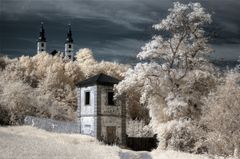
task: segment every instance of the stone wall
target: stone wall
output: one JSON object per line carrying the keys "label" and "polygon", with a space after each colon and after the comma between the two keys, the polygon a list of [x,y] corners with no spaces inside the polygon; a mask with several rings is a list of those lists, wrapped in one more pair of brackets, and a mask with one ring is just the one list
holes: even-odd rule
{"label": "stone wall", "polygon": [[76,122],[66,122],[60,121],[49,119],[43,118],[39,118],[31,116],[26,116],[24,120],[24,124],[27,125],[31,125],[31,126],[46,130],[47,131],[61,133],[80,133],[80,124]]}

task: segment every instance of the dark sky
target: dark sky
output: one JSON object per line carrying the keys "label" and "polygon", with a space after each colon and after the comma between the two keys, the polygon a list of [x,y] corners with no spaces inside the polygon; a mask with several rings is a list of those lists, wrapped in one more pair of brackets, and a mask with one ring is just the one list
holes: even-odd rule
{"label": "dark sky", "polygon": [[[43,21],[46,29],[47,45],[47,50],[50,52],[55,49],[63,51],[66,36],[67,24],[70,23],[72,24],[73,35],[76,51],[81,48],[89,48],[93,50],[94,54],[98,59],[113,60],[123,59],[130,60],[137,54],[143,44],[150,40],[154,34],[151,26],[157,23],[168,14],[168,8],[172,7],[173,0],[0,0],[1,17],[0,20],[0,53],[13,57],[24,55],[32,55],[36,54],[36,42],[39,30],[40,22]],[[213,16],[213,23],[208,29],[209,35],[217,35],[217,37],[212,36],[211,43],[216,52],[211,56],[217,59],[224,58],[228,60],[236,60],[240,53],[240,0],[198,0]],[[187,3],[187,0],[182,0],[181,2]]]}

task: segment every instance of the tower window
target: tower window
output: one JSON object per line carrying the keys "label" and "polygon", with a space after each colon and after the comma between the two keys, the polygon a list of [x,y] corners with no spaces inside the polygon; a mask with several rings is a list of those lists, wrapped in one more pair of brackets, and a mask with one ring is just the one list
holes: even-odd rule
{"label": "tower window", "polygon": [[69,48],[73,47],[71,46],[73,45],[69,44]]}
{"label": "tower window", "polygon": [[41,47],[44,47],[44,43],[41,43]]}
{"label": "tower window", "polygon": [[91,128],[91,125],[87,125],[89,124],[83,126],[86,128]]}
{"label": "tower window", "polygon": [[115,105],[114,98],[114,92],[108,92],[107,96],[108,94],[108,105]]}
{"label": "tower window", "polygon": [[90,105],[90,92],[88,91],[89,92],[85,92],[85,105]]}
{"label": "tower window", "polygon": [[44,51],[44,49],[41,49],[41,51]]}

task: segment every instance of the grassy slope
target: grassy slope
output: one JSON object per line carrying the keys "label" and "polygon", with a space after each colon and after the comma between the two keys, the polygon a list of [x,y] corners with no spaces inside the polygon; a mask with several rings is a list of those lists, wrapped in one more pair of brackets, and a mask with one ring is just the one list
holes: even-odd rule
{"label": "grassy slope", "polygon": [[102,158],[111,159],[118,159],[119,157],[118,152],[119,148],[115,146],[106,146],[102,145],[97,141],[93,138],[86,136],[82,135],[68,134],[62,134],[50,133],[45,131],[30,127],[25,126],[23,127],[18,127],[0,128],[0,154],[1,158],[21,158],[25,159],[30,158],[43,159],[41,158],[48,159],[71,158],[71,159],[75,158],[84,159],[98,159]]}
{"label": "grassy slope", "polygon": [[12,158],[21,159],[61,159],[143,159],[141,158],[148,159],[207,159],[206,156],[195,155],[183,153],[172,151],[161,151],[155,150],[150,153],[148,152],[137,152],[121,149],[116,146],[108,146],[103,144],[99,142],[93,138],[88,136],[77,134],[60,134],[47,132],[39,129],[28,126],[19,126],[17,127],[0,127],[0,158],[9,159],[14,159]]}

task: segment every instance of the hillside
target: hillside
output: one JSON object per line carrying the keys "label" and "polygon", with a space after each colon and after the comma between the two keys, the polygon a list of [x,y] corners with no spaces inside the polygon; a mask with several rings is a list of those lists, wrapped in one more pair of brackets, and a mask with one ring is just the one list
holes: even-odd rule
{"label": "hillside", "polygon": [[19,159],[21,158],[28,159],[32,158],[37,159],[70,159],[68,158],[75,159],[177,159],[175,158],[182,159],[208,159],[208,157],[201,155],[195,155],[184,153],[177,152],[173,151],[159,151],[155,150],[150,153],[148,152],[136,152],[120,148],[116,146],[107,146],[97,141],[93,138],[88,136],[76,134],[60,134],[47,132],[39,129],[28,126],[20,126],[16,127],[0,127],[0,158],[9,159]]}

